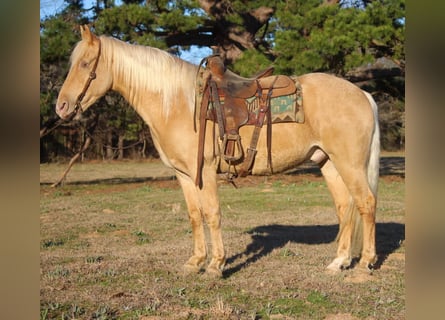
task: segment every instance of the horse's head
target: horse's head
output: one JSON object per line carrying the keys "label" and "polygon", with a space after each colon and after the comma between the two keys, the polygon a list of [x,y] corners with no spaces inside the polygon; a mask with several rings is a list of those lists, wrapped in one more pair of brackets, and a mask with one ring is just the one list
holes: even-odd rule
{"label": "horse's head", "polygon": [[107,92],[111,86],[111,75],[104,61],[100,39],[91,32],[88,26],[81,26],[80,28],[82,39],[75,48],[71,56],[71,64],[69,72],[65,80],[58,97],[56,107],[56,113],[63,119],[67,119],[73,116],[79,111],[84,111]]}

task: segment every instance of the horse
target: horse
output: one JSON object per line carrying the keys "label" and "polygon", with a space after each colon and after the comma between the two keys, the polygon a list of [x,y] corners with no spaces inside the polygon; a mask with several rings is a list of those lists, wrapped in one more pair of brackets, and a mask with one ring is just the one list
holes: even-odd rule
{"label": "horse", "polygon": [[[184,265],[185,272],[202,273],[222,277],[226,260],[221,227],[221,210],[217,184],[218,174],[223,168],[218,151],[219,145],[215,138],[215,126],[207,125],[205,131],[204,159],[201,170],[202,180],[199,186],[194,182],[197,172],[198,129],[200,124],[196,122],[195,98],[197,66],[157,48],[127,43],[105,35],[98,36],[91,31],[89,26],[80,26],[81,39],[71,53],[69,71],[59,93],[55,108],[59,117],[66,119],[77,117],[110,90],[118,92],[126,99],[149,126],[154,144],[164,164],[173,169],[185,197],[193,238],[193,253]],[[339,272],[346,268],[353,267],[368,270],[377,262],[375,243],[375,220],[379,171],[380,143],[377,106],[371,95],[345,79],[323,73],[308,73],[298,77],[303,93],[304,123],[279,123],[272,126],[272,155],[275,173],[291,169],[310,159],[318,164],[332,196],[339,225],[337,255],[327,267],[328,271]],[[266,140],[264,129],[259,136],[258,149],[251,174],[256,175],[269,174],[266,147]],[[253,126],[242,126],[238,132],[246,142],[253,132]],[[211,259],[207,259],[207,250],[204,227],[207,223],[211,240]]]}

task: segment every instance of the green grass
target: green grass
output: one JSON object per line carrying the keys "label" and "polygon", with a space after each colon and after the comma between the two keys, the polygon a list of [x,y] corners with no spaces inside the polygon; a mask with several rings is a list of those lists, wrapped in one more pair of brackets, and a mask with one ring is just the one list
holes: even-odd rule
{"label": "green grass", "polygon": [[372,317],[376,319],[404,319],[405,309],[404,184],[404,179],[381,179],[377,218],[378,249],[385,255],[381,267],[373,272],[371,280],[359,281],[355,269],[346,270],[336,276],[325,273],[325,268],[335,256],[336,215],[333,204],[326,186],[320,178],[279,176],[265,180],[260,179],[237,189],[225,184],[220,186],[223,236],[228,258],[224,279],[211,279],[202,274],[185,276],[182,272],[182,265],[192,253],[192,236],[182,192],[176,181],[131,183],[67,184],[61,189],[52,189],[46,185],[41,186],[40,212],[41,224],[41,306],[40,319],[139,319],[144,316],[166,319],[323,319],[329,315],[348,314],[361,319]]}

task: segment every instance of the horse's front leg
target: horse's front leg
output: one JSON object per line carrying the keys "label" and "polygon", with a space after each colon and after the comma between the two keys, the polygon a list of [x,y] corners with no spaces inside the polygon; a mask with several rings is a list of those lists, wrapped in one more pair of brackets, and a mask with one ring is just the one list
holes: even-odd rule
{"label": "horse's front leg", "polygon": [[211,166],[204,166],[202,174],[203,180],[203,184],[202,189],[197,188],[198,196],[202,207],[202,211],[210,231],[212,247],[212,258],[206,269],[206,273],[212,276],[221,277],[225,262],[225,252],[222,238],[221,223],[221,212],[217,187],[216,174],[215,168]]}
{"label": "horse's front leg", "polygon": [[212,243],[212,259],[206,270],[208,274],[216,276],[222,276],[222,271],[225,261],[225,256],[221,231],[221,219],[219,202],[217,193],[216,176],[215,172],[210,171],[208,176],[203,174],[203,189],[198,189],[191,178],[180,173],[176,173],[183,191],[187,205],[192,230],[194,245],[194,249],[192,257],[191,256],[184,266],[186,273],[196,273],[200,271],[204,265],[207,255],[203,219],[204,216],[209,227]]}
{"label": "horse's front leg", "polygon": [[176,175],[181,186],[185,199],[188,211],[189,218],[191,225],[194,245],[193,254],[185,264],[184,267],[186,273],[198,273],[203,267],[207,256],[202,212],[201,211],[201,206],[198,197],[197,191],[195,186],[189,177],[183,175],[179,171]]}

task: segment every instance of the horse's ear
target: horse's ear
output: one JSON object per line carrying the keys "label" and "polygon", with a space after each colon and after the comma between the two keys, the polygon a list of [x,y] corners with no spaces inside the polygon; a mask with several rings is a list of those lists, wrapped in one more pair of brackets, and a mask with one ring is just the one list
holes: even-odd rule
{"label": "horse's ear", "polygon": [[82,25],[81,24],[80,29],[82,40],[86,40],[89,43],[93,43],[93,41],[96,37],[91,31],[89,26],[87,25]]}

